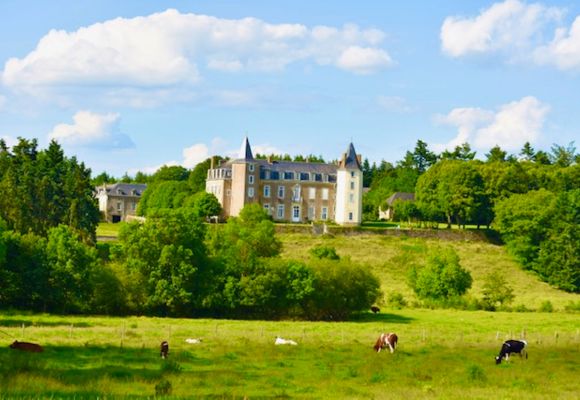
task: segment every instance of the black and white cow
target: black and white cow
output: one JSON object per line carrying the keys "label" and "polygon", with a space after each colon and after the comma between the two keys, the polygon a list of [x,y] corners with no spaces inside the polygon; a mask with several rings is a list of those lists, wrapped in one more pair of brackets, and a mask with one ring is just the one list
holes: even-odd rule
{"label": "black and white cow", "polygon": [[522,357],[525,355],[526,360],[528,358],[527,349],[526,351],[527,343],[525,340],[508,340],[503,343],[499,354],[496,358],[496,364],[501,364],[502,359],[509,360],[509,355],[512,353],[518,353]]}

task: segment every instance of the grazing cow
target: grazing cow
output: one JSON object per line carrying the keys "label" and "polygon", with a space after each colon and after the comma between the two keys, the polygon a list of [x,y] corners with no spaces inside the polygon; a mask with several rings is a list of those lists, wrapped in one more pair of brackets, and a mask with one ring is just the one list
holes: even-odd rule
{"label": "grazing cow", "polygon": [[38,344],[26,342],[20,342],[16,340],[9,346],[9,347],[13,349],[17,349],[22,351],[33,352],[40,353],[38,352],[43,352],[44,350],[42,346]]}
{"label": "grazing cow", "polygon": [[161,358],[166,359],[168,356],[169,349],[169,345],[167,341],[163,341],[161,344],[160,348],[160,352]]}
{"label": "grazing cow", "polygon": [[289,340],[278,337],[276,337],[275,344],[276,345],[297,345],[297,342],[293,341],[294,340]]}
{"label": "grazing cow", "polygon": [[380,312],[380,311],[379,307],[375,306],[372,306],[371,309],[372,312],[375,313],[375,314]]}
{"label": "grazing cow", "polygon": [[388,347],[392,354],[395,350],[397,345],[398,339],[397,335],[394,333],[382,333],[377,340],[374,346],[375,351],[380,352],[384,348]]}
{"label": "grazing cow", "polygon": [[506,363],[509,359],[509,355],[512,353],[518,353],[522,358],[524,354],[526,359],[528,358],[527,349],[526,351],[527,343],[525,340],[508,340],[503,343],[499,354],[496,358],[496,364],[500,364],[505,357]]}

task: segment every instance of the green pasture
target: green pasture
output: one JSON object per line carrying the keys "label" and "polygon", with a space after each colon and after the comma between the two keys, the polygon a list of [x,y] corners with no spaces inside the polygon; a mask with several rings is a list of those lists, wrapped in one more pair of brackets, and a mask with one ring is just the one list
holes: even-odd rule
{"label": "green pasture", "polygon": [[[448,399],[576,399],[580,390],[580,319],[578,314],[554,313],[500,313],[440,310],[406,310],[376,314],[365,314],[350,322],[254,321],[168,319],[139,317],[121,318],[0,314],[0,398],[132,398],[162,396],[177,398],[258,398],[383,399],[394,398],[417,399],[433,398]],[[529,343],[529,360],[522,360],[516,357],[507,364],[495,365],[494,360],[502,340],[525,337]],[[378,335],[386,330],[399,334],[399,347],[395,353],[373,353],[372,346]],[[43,344],[45,351],[39,354],[21,353],[8,347],[14,338]],[[159,343],[167,339],[170,344],[169,358],[163,361],[159,356]],[[274,346],[276,335],[297,341],[298,346]],[[185,343],[185,338],[203,338],[202,344],[193,345]]]}
{"label": "green pasture", "polygon": [[407,273],[410,267],[424,265],[429,250],[438,246],[450,246],[459,254],[461,265],[471,272],[473,280],[472,288],[466,295],[480,298],[486,275],[496,270],[502,273],[514,290],[515,298],[511,306],[518,306],[533,310],[539,309],[544,302],[549,301],[555,310],[562,310],[571,302],[580,302],[580,296],[555,289],[540,280],[531,272],[523,270],[507,252],[505,247],[480,240],[450,240],[392,235],[368,234],[317,236],[299,233],[287,233],[277,235],[282,242],[282,257],[305,260],[310,257],[309,250],[315,246],[321,245],[334,247],[340,257],[349,257],[354,262],[368,266],[381,281],[381,286],[386,298],[393,292],[401,293],[410,305],[416,300],[414,294],[407,284]]}

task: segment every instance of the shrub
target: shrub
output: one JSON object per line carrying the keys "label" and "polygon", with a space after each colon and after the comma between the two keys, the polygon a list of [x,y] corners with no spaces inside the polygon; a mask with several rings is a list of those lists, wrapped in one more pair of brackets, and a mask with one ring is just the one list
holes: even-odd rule
{"label": "shrub", "polygon": [[340,256],[336,253],[336,249],[334,247],[330,246],[319,245],[310,249],[310,254],[315,257],[319,259],[324,259],[324,258],[332,260],[339,260]]}
{"label": "shrub", "polygon": [[394,308],[399,309],[403,308],[407,306],[407,302],[403,295],[401,293],[397,292],[391,292],[388,296],[387,301],[390,306]]}
{"label": "shrub", "polygon": [[485,278],[485,282],[483,286],[483,295],[482,304],[483,308],[490,311],[494,311],[498,307],[509,305],[514,300],[513,288],[507,284],[508,283],[498,270],[489,274]]}
{"label": "shrub", "polygon": [[460,266],[458,257],[454,250],[449,248],[445,249],[438,249],[429,255],[427,261],[426,266],[420,269],[412,268],[409,274],[409,284],[420,299],[444,300],[463,295],[471,287],[472,281],[470,273]]}
{"label": "shrub", "polygon": [[545,312],[550,313],[554,311],[554,309],[552,303],[548,300],[544,301],[544,303],[543,301],[538,310],[538,312]]}

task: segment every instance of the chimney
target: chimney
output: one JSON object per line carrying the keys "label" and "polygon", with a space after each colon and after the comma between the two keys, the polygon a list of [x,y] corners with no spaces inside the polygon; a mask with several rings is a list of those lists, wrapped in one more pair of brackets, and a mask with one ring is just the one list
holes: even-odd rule
{"label": "chimney", "polygon": [[268,155],[267,158],[267,162],[270,164],[272,164],[272,155]]}
{"label": "chimney", "polygon": [[210,169],[214,169],[214,157],[213,155],[210,159]]}
{"label": "chimney", "polygon": [[362,165],[362,156],[361,154],[357,154],[357,158],[359,165],[363,166]]}

